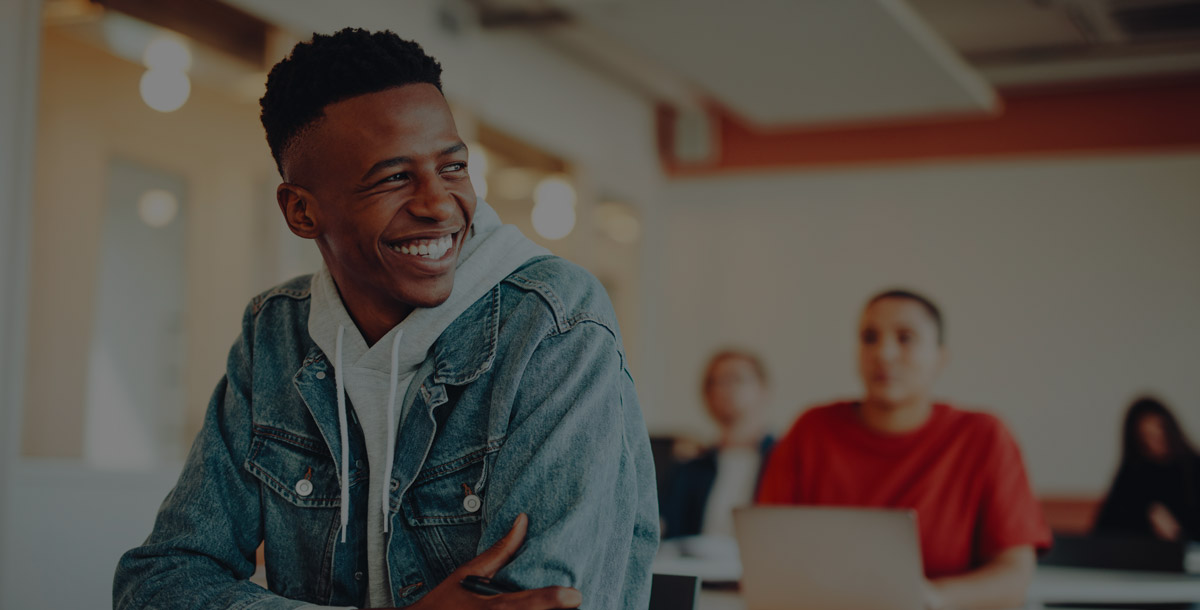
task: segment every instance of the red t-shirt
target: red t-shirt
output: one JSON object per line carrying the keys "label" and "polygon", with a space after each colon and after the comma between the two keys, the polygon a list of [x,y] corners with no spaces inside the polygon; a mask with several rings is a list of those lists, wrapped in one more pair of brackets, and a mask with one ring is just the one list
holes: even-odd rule
{"label": "red t-shirt", "polygon": [[1050,546],[1051,534],[1029,484],[1018,445],[1000,420],[989,414],[959,410],[943,404],[935,404],[930,419],[917,430],[894,436],[873,431],[860,422],[853,401],[808,409],[774,449],[764,472],[757,501],[762,504],[817,505],[916,509],[925,573],[928,579],[960,574],[975,568],[1002,551],[1015,546],[1031,545],[1040,550]]}

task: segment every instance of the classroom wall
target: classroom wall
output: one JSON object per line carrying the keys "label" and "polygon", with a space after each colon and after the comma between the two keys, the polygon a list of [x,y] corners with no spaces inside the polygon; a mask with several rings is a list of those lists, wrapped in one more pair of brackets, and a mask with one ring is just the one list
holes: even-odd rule
{"label": "classroom wall", "polygon": [[24,343],[26,305],[24,297],[28,278],[28,231],[30,224],[29,206],[32,187],[32,165],[29,154],[34,140],[35,93],[37,77],[39,3],[34,0],[0,1],[0,286],[4,287],[0,292],[0,606],[8,607],[2,592],[12,589],[15,578],[9,567],[19,559],[10,552],[12,536],[6,524],[10,514],[9,499],[15,496],[12,473],[18,455],[17,451],[24,363],[19,346]]}
{"label": "classroom wall", "polygon": [[1200,437],[1200,327],[1195,318],[1200,305],[1200,152],[900,164],[722,176],[675,181],[667,190],[646,261],[656,287],[645,340],[655,351],[638,381],[651,431],[710,437],[714,432],[701,411],[696,379],[708,355],[720,345],[742,344],[763,352],[774,378],[773,424],[781,433],[807,405],[860,394],[855,357],[855,329],[860,308],[868,296],[887,287],[906,286],[928,294],[945,310],[951,359],[936,392],[962,406],[990,410],[1005,419],[1023,446],[1035,486],[1041,493],[1097,495],[1105,490],[1118,457],[1118,429],[1122,411],[1137,393],[1150,391],[1168,401],[1195,439]]}

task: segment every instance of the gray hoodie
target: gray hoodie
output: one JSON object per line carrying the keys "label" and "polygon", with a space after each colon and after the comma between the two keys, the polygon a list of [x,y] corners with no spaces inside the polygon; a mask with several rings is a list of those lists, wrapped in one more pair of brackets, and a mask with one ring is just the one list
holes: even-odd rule
{"label": "gray hoodie", "polygon": [[[416,309],[375,344],[369,348],[346,310],[329,270],[323,266],[311,279],[312,297],[308,328],[313,340],[327,355],[332,354],[339,392],[339,414],[344,450],[347,446],[346,403],[352,405],[364,433],[370,473],[368,499],[368,582],[370,607],[392,607],[386,560],[387,494],[397,439],[396,434],[407,413],[395,413],[397,403],[402,406],[416,371],[441,333],[464,311],[529,259],[551,253],[525,238],[515,226],[502,224],[496,212],[480,199],[470,231],[463,242],[450,297],[438,307]],[[343,483],[341,509],[343,539],[349,512],[348,487]],[[348,480],[349,460],[345,452],[340,456],[342,481]]]}

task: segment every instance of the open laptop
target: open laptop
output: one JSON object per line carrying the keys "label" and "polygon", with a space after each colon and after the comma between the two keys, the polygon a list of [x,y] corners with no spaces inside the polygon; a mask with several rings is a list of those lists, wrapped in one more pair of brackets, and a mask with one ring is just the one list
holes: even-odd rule
{"label": "open laptop", "polygon": [[923,569],[915,512],[906,510],[766,506],[735,509],[734,522],[743,569],[742,594],[749,610],[924,610]]}

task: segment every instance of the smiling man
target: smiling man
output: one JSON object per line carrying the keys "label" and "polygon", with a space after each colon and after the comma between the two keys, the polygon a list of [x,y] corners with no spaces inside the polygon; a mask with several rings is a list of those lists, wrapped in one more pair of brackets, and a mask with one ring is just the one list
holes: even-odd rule
{"label": "smiling man", "polygon": [[[650,565],[658,540],[654,475],[648,440],[609,300],[593,276],[525,239],[476,196],[467,172],[467,152],[441,91],[440,66],[413,43],[391,34],[348,29],[300,44],[270,72],[261,118],[283,181],[277,189],[277,202],[291,231],[316,243],[326,264],[317,273],[291,281],[253,298],[179,482],[164,502],[149,540],[120,559],[113,590],[116,608],[256,608],[335,607],[492,608],[644,608],[649,601]],[[468,576],[490,577],[524,591],[489,596],[469,591],[460,584]],[[249,582],[262,543],[269,591]]]}

